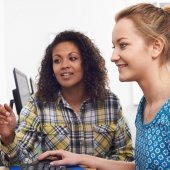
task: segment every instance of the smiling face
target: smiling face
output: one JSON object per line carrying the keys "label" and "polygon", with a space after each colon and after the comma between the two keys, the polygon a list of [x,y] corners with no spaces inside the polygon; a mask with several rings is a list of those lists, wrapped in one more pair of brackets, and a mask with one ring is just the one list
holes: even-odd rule
{"label": "smiling face", "polygon": [[61,89],[77,87],[83,87],[84,83],[83,82],[83,76],[84,72],[82,66],[82,58],[80,52],[78,48],[74,43],[66,41],[67,42],[62,42],[58,44],[53,48],[52,55],[53,67],[53,71],[58,82],[61,85]]}
{"label": "smiling face", "polygon": [[146,42],[142,36],[143,35],[139,33],[135,27],[135,26],[131,20],[123,18],[118,21],[115,26],[112,33],[112,40],[114,48],[111,59],[115,63],[118,68],[120,81],[138,81],[142,80],[142,78],[148,74],[148,70],[152,61],[152,46],[148,44],[146,44]]}

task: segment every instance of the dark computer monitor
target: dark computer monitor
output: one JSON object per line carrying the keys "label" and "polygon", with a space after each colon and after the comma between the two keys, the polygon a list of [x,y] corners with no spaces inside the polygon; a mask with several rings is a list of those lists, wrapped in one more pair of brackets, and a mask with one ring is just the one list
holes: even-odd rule
{"label": "dark computer monitor", "polygon": [[31,94],[33,94],[37,91],[37,87],[35,82],[31,77],[30,80],[30,84],[31,90]]}
{"label": "dark computer monitor", "polygon": [[13,93],[14,101],[17,113],[19,114],[22,108],[26,103],[31,94],[30,93],[28,81],[27,77],[24,73],[19,70],[15,68],[14,69],[13,71],[15,83],[16,87],[17,88],[13,90]]}

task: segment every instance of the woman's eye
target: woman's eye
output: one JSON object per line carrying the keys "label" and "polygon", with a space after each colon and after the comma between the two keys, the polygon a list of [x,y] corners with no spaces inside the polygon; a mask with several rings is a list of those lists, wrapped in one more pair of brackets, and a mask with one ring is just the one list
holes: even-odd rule
{"label": "woman's eye", "polygon": [[60,59],[57,59],[53,60],[53,63],[59,64],[61,61]]}
{"label": "woman's eye", "polygon": [[73,61],[77,60],[77,57],[71,56],[70,55],[70,60]]}
{"label": "woman's eye", "polygon": [[123,49],[129,44],[126,43],[120,43],[120,48]]}

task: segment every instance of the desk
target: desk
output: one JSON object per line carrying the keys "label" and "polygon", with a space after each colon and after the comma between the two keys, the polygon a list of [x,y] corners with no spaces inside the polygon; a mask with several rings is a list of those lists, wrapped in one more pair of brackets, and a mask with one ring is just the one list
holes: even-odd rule
{"label": "desk", "polygon": [[[0,166],[0,170],[9,170],[9,168],[8,167],[4,167]],[[86,170],[95,170],[97,169],[90,168],[86,168]]]}

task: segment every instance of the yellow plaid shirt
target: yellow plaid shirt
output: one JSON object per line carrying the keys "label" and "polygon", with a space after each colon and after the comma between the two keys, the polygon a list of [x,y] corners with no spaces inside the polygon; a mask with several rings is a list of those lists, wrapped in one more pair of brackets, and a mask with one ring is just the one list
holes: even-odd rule
{"label": "yellow plaid shirt", "polygon": [[14,142],[7,146],[4,146],[1,142],[1,161],[4,162],[4,152],[10,157],[11,161],[23,163],[27,162],[29,159],[33,160],[38,148],[41,148],[41,152],[60,149],[71,151],[71,152],[87,154],[109,159],[132,161],[133,159],[133,151],[130,131],[122,114],[122,109],[118,97],[112,93],[107,96],[106,100],[97,100],[95,101],[88,99],[81,104],[80,113],[75,113],[73,110],[60,94],[56,102],[46,103],[39,101],[33,96],[29,99],[26,105],[21,111],[18,126],[15,137]]}

